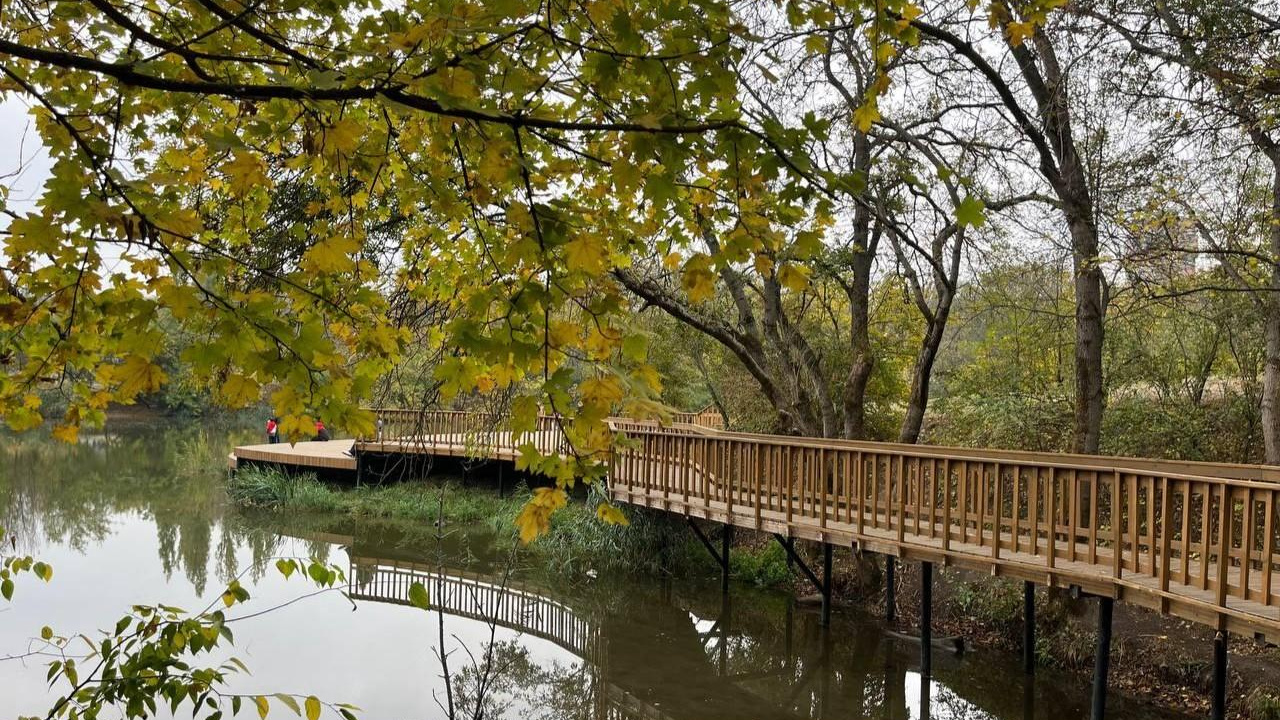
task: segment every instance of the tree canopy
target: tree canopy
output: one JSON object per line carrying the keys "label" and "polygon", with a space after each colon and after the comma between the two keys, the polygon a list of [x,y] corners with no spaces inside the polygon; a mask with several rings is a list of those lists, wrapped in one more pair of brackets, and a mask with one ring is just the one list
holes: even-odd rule
{"label": "tree canopy", "polygon": [[[1101,444],[1109,306],[1125,292],[1146,297],[1207,291],[1219,280],[1151,282],[1150,251],[1177,258],[1179,238],[1205,234],[1231,285],[1257,296],[1271,352],[1260,402],[1270,461],[1280,461],[1280,311],[1267,292],[1280,279],[1280,184],[1259,186],[1250,234],[1221,235],[1189,179],[1203,149],[1237,169],[1260,153],[1280,172],[1275,146],[1277,27],[1272,14],[1244,2],[1118,5],[1037,0],[979,2],[674,0],[628,3],[611,0],[313,0],[23,0],[0,9],[0,92],[27,103],[53,167],[35,206],[8,202],[0,278],[0,413],[11,428],[29,429],[45,421],[42,387],[61,390],[53,433],[65,439],[103,421],[106,406],[159,390],[177,363],[225,405],[243,408],[265,396],[291,438],[309,434],[315,417],[356,434],[372,431],[373,417],[360,407],[411,366],[428,375],[424,398],[502,394],[517,430],[531,429],[539,411],[562,416],[578,455],[521,460],[565,484],[600,473],[595,460],[608,445],[607,414],[663,414],[661,362],[650,357],[651,325],[632,318],[650,307],[699,337],[697,363],[730,361],[763,396],[784,433],[920,439],[955,304],[1003,251],[1066,253],[1071,327],[1064,383],[1072,396],[1074,449],[1094,453]],[[539,528],[564,496],[554,492],[530,506],[529,527]]]}

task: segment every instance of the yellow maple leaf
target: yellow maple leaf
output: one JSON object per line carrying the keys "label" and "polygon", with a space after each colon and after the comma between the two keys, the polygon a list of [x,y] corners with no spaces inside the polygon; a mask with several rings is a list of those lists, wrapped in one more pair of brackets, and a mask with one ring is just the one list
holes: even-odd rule
{"label": "yellow maple leaf", "polygon": [[324,142],[332,150],[343,153],[350,153],[358,147],[363,134],[363,129],[360,123],[350,118],[343,118],[325,130]]}
{"label": "yellow maple leaf", "polygon": [[361,249],[358,240],[350,236],[341,235],[328,238],[315,244],[306,252],[303,261],[308,268],[323,273],[336,273],[352,271],[355,267],[355,262],[352,256]]}
{"label": "yellow maple leaf", "polygon": [[607,523],[615,525],[628,526],[629,521],[623,512],[615,506],[607,502],[603,502],[598,505],[596,512],[597,518]]}
{"label": "yellow maple leaf", "polygon": [[280,432],[292,443],[313,436],[315,429],[315,420],[309,415],[302,414],[300,415],[285,415],[280,422]]}
{"label": "yellow maple leaf", "polygon": [[154,392],[160,388],[167,378],[163,370],[148,359],[139,355],[129,355],[122,364],[110,367],[105,373],[107,380],[116,386],[117,397],[123,401],[130,401],[141,394]]}
{"label": "yellow maple leaf", "polygon": [[778,281],[785,287],[795,292],[800,292],[807,288],[809,280],[808,268],[791,263],[782,266],[778,273]]}
{"label": "yellow maple leaf", "polygon": [[1034,35],[1035,31],[1035,25],[1031,22],[1015,22],[1008,23],[1006,30],[1009,42],[1012,46],[1019,46]]}
{"label": "yellow maple leaf", "polygon": [[881,118],[881,114],[874,99],[866,102],[855,111],[853,118],[856,125],[860,131],[864,133],[869,132],[873,124]]}
{"label": "yellow maple leaf", "polygon": [[79,426],[74,424],[56,424],[51,431],[52,437],[68,444],[76,444],[78,441]]}
{"label": "yellow maple leaf", "polygon": [[259,384],[251,378],[236,374],[229,376],[223,383],[221,387],[221,395],[229,408],[241,408],[246,407],[258,401],[260,397],[261,389]]}
{"label": "yellow maple leaf", "polygon": [[567,495],[563,489],[542,487],[535,489],[532,497],[526,503],[514,522],[519,530],[521,542],[527,544],[546,532],[550,529],[550,518],[555,511],[565,506],[567,502]]}
{"label": "yellow maple leaf", "polygon": [[267,185],[266,165],[258,155],[252,152],[239,150],[234,152],[232,159],[222,165],[221,170],[226,176],[229,188],[235,195],[244,195],[253,188]]}
{"label": "yellow maple leaf", "polygon": [[583,381],[580,386],[580,391],[585,402],[605,407],[611,406],[623,398],[624,392],[616,376],[605,376],[603,377],[589,378]]}
{"label": "yellow maple leaf", "polygon": [[713,296],[715,287],[715,276],[711,269],[711,258],[704,254],[695,254],[685,263],[681,279],[682,285],[691,300],[695,302],[700,302],[708,299]]}
{"label": "yellow maple leaf", "polygon": [[602,242],[586,237],[578,237],[565,245],[565,259],[569,270],[597,274],[603,270],[606,256],[605,248]]}

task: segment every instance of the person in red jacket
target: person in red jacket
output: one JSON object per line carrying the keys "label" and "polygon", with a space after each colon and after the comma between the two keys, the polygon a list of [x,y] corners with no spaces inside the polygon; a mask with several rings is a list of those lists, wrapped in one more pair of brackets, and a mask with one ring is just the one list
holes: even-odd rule
{"label": "person in red jacket", "polygon": [[311,439],[314,441],[327,441],[331,439],[331,435],[321,420],[315,420],[315,436]]}
{"label": "person in red jacket", "polygon": [[266,425],[266,434],[269,443],[274,444],[279,442],[279,420],[274,416],[268,418]]}

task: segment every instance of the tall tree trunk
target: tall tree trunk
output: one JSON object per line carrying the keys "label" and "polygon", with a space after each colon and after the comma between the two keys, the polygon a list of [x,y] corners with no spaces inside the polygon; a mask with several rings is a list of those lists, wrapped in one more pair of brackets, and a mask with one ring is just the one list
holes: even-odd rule
{"label": "tall tree trunk", "polygon": [[1009,44],[1038,107],[1052,150],[1058,161],[1057,172],[1046,174],[1062,204],[1071,240],[1075,302],[1075,418],[1072,447],[1075,452],[1094,454],[1099,450],[1104,403],[1103,382],[1103,330],[1104,308],[1102,288],[1103,280],[1093,202],[1085,166],[1074,141],[1067,76],[1060,67],[1054,45],[1041,30],[1032,37],[1035,54],[1026,46]]}
{"label": "tall tree trunk", "polygon": [[1267,154],[1273,165],[1272,205],[1270,217],[1269,244],[1272,264],[1269,291],[1263,304],[1266,309],[1265,326],[1265,364],[1261,404],[1262,426],[1266,463],[1271,464],[1280,464],[1280,149]]}
{"label": "tall tree trunk", "polygon": [[933,320],[929,323],[914,365],[906,412],[900,431],[898,441],[904,443],[916,443],[919,439],[928,402],[933,368],[944,334],[950,307],[949,299],[937,309]]}
{"label": "tall tree trunk", "polygon": [[1103,322],[1102,271],[1098,254],[1097,232],[1091,218],[1069,218],[1072,241],[1075,302],[1075,418],[1073,438],[1073,452],[1095,454],[1099,451],[1104,400],[1103,379]]}
{"label": "tall tree trunk", "polygon": [[854,254],[852,278],[849,286],[850,312],[850,339],[851,361],[843,399],[843,437],[850,439],[864,439],[867,435],[865,404],[866,392],[874,367],[874,357],[869,334],[869,300],[871,281],[871,269],[874,259],[874,250],[863,250]]}
{"label": "tall tree trunk", "polygon": [[[850,346],[851,360],[842,400],[843,437],[849,439],[864,439],[867,435],[865,403],[867,387],[874,369],[874,356],[869,333],[869,314],[872,270],[880,237],[880,228],[873,226],[870,210],[860,203],[855,210],[853,226],[853,250],[851,262],[851,277],[844,287],[850,303]],[[869,140],[865,134],[859,133],[855,135],[854,170],[869,173],[872,163]]]}

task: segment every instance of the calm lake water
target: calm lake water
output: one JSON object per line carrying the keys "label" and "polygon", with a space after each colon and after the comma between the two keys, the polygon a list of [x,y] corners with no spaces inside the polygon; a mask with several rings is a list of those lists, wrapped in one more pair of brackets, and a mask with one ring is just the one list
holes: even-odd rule
{"label": "calm lake water", "polygon": [[[0,436],[0,523],[17,535],[18,548],[52,564],[56,575],[49,585],[25,578],[11,606],[0,602],[0,718],[43,715],[55,699],[44,682],[47,658],[5,659],[27,651],[45,624],[65,635],[111,627],[132,603],[163,603],[195,610],[215,600],[230,579],[243,575],[254,597],[234,617],[297,601],[235,624],[236,654],[253,672],[234,679],[233,692],[315,694],[328,701],[353,703],[370,719],[447,718],[450,697],[459,717],[507,718],[767,719],[1086,718],[1089,687],[1046,670],[1028,687],[1016,657],[977,653],[958,658],[935,654],[933,680],[924,687],[916,670],[918,647],[888,638],[875,620],[839,612],[828,631],[819,626],[816,611],[793,604],[787,595],[735,586],[725,601],[716,582],[601,577],[572,587],[547,581],[523,560],[495,552],[485,531],[450,528],[442,540],[433,528],[315,516],[290,518],[238,511],[227,504],[222,485],[228,448],[254,435],[222,429],[121,428],[67,447],[41,438]],[[301,598],[315,589],[296,577],[287,582],[267,562],[281,556],[318,557],[347,569],[350,599],[337,591]],[[428,613],[403,603],[414,579],[429,587],[435,609]],[[1115,698],[1113,718],[1168,717]]]}

